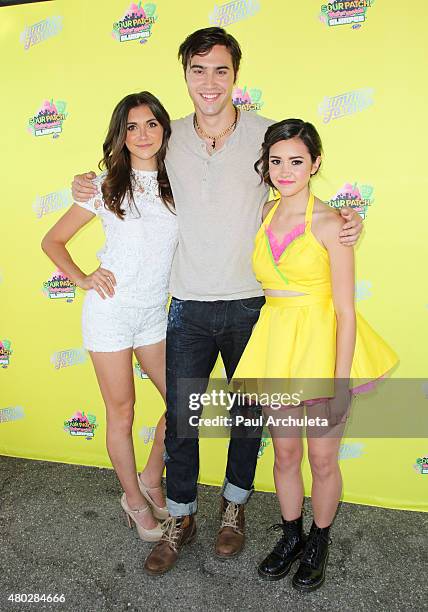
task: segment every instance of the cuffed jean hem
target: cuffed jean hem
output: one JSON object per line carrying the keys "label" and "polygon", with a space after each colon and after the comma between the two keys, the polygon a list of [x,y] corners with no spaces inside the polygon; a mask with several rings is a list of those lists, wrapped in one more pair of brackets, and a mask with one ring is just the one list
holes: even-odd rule
{"label": "cuffed jean hem", "polygon": [[189,503],[178,503],[174,501],[167,498],[166,500],[168,509],[170,516],[179,517],[196,513],[197,509],[197,499]]}
{"label": "cuffed jean hem", "polygon": [[227,501],[232,502],[238,504],[245,504],[248,500],[252,493],[252,490],[249,491],[232,484],[225,478],[223,486],[222,493],[224,497]]}

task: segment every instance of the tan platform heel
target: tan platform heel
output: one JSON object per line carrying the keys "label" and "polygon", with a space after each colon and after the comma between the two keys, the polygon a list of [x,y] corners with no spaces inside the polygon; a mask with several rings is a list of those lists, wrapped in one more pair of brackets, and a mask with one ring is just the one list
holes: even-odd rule
{"label": "tan platform heel", "polygon": [[144,513],[149,511],[149,507],[147,506],[144,508],[136,510],[132,510],[127,503],[126,495],[124,492],[121,498],[121,505],[126,514],[128,522],[129,527],[132,528],[133,526],[132,520],[135,523],[139,536],[143,541],[152,542],[156,542],[160,540],[163,534],[163,532],[160,523],[153,529],[147,529],[140,525],[137,519],[138,516]]}
{"label": "tan platform heel", "polygon": [[152,509],[153,515],[157,519],[162,521],[167,519],[169,517],[169,513],[167,507],[161,507],[157,506],[151,497],[149,492],[154,489],[160,489],[162,486],[154,487],[147,487],[142,481],[140,475],[138,475],[138,482],[141,493],[150,505]]}

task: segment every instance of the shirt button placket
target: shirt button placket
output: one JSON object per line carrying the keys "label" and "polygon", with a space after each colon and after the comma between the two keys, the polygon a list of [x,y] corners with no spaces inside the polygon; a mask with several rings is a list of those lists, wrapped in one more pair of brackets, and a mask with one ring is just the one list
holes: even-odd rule
{"label": "shirt button placket", "polygon": [[208,179],[209,171],[209,160],[205,160],[203,164],[202,188],[202,196],[205,201],[208,199],[208,187],[209,183]]}

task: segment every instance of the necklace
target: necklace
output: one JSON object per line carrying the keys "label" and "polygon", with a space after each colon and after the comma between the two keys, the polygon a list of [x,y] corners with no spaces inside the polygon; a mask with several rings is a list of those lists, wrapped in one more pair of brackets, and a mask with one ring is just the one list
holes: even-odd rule
{"label": "necklace", "polygon": [[236,127],[238,116],[238,111],[237,107],[234,107],[235,113],[235,117],[233,123],[219,134],[215,136],[211,136],[204,131],[199,125],[197,119],[196,114],[194,114],[194,126],[199,132],[202,136],[211,140],[212,140],[212,149],[215,149],[216,145],[216,141],[220,139],[227,134],[235,129]]}

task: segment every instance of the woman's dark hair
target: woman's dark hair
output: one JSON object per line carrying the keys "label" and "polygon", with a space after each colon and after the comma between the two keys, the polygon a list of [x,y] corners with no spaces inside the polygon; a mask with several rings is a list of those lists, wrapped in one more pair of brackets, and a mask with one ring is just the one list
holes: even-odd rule
{"label": "woman's dark hair", "polygon": [[104,156],[98,165],[100,169],[107,168],[107,174],[102,186],[102,191],[105,207],[123,220],[125,212],[121,207],[126,194],[135,206],[133,189],[132,170],[129,151],[125,144],[129,111],[133,108],[143,105],[147,105],[163,128],[163,137],[161,146],[156,155],[157,163],[159,194],[163,202],[168,209],[174,208],[174,200],[165,165],[165,157],[169,138],[171,133],[170,118],[166,110],[158,99],[149,92],[145,91],[139,93],[129,94],[118,103],[113,112],[108,131],[103,147]]}
{"label": "woman's dark hair", "polygon": [[181,59],[185,74],[188,64],[194,55],[207,55],[215,45],[221,45],[227,48],[231,55],[235,80],[238,72],[242,55],[241,49],[237,40],[223,29],[218,27],[211,27],[198,30],[189,35],[180,45],[177,58]]}
{"label": "woman's dark hair", "polygon": [[299,119],[287,119],[269,126],[265,134],[262,146],[262,153],[260,159],[255,163],[254,168],[261,178],[261,181],[267,184],[274,189],[275,188],[270,179],[269,174],[269,152],[271,147],[278,142],[291,139],[297,137],[306,145],[313,163],[322,153],[322,145],[320,137],[314,125]]}

